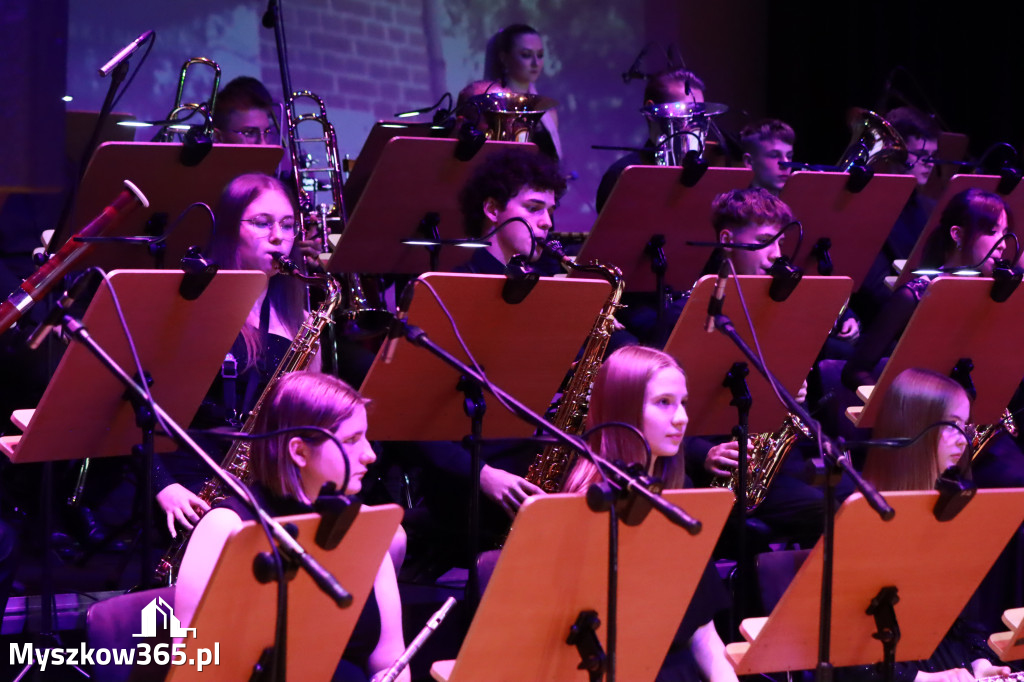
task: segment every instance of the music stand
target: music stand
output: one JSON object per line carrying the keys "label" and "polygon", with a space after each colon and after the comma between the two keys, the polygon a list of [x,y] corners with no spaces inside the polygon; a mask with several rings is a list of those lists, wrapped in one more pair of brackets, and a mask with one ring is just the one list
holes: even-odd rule
{"label": "music stand", "polygon": [[[848,276],[856,289],[865,277],[915,187],[914,176],[876,174],[862,191],[853,194],[845,188],[850,175],[846,173],[798,171],[788,179],[780,195],[803,225],[804,239],[793,262],[809,274],[830,274]],[[831,273],[820,272],[818,255],[826,247],[834,269]],[[786,239],[795,239],[795,233],[789,232]]]}
{"label": "music stand", "polygon": [[[925,243],[939,222],[942,213],[952,197],[961,192],[971,188],[977,188],[984,191],[996,193],[1000,180],[1000,176],[980,175],[954,175],[946,186],[924,229],[918,239],[905,265],[895,278],[894,289],[915,278],[914,271],[920,268]],[[1024,210],[1024,185],[1019,184],[1010,194],[1001,197],[1009,207],[1011,214],[1022,215]]]}
{"label": "music stand", "polygon": [[[969,144],[969,137],[962,133],[943,131],[939,135],[935,156],[940,159],[956,162],[964,160],[967,156]],[[954,163],[940,163],[935,166],[931,175],[922,190],[926,196],[936,199],[940,197],[951,178],[957,173],[961,166]]]}
{"label": "music stand", "polygon": [[458,201],[459,194],[473,170],[489,156],[503,149],[518,148],[537,151],[533,144],[489,141],[467,162],[455,158],[458,141],[450,139],[395,137],[386,143],[356,204],[350,211],[349,221],[327,267],[330,272],[397,273],[417,274],[430,270],[449,270],[468,259],[470,251],[456,247],[441,248],[439,266],[433,267],[428,247],[401,244],[402,240],[419,237],[430,238],[429,232],[418,231],[422,222],[431,225],[442,240],[465,238],[462,213]]}
{"label": "music stand", "polygon": [[681,167],[629,166],[620,175],[579,253],[578,260],[583,263],[593,260],[604,263],[612,263],[621,268],[627,291],[657,291],[658,277],[652,268],[652,259],[647,245],[658,235],[664,236],[663,250],[667,267],[663,282],[684,290],[699,277],[710,253],[707,249],[687,245],[686,241],[714,241],[715,236],[710,217],[712,199],[724,191],[748,187],[753,177],[752,170],[737,168],[709,168],[700,181],[693,187],[685,187],[680,182]]}
{"label": "music stand", "polygon": [[[507,280],[504,276],[460,274],[426,273],[415,284],[415,291],[408,313],[408,322],[426,331],[431,339],[465,362],[469,360],[461,350],[445,315],[423,283],[429,283],[438,293],[458,325],[460,334],[491,380],[541,414],[549,404],[609,294],[611,286],[604,280],[573,280],[565,278],[541,278],[522,303],[508,304],[502,300],[502,290]],[[369,415],[369,428],[376,440],[459,440],[469,432],[458,376],[444,363],[406,342],[395,345],[392,361],[387,362],[389,343],[383,344],[362,385],[361,392],[374,406]],[[484,438],[525,437],[532,433],[531,427],[493,400],[490,404],[482,434]],[[403,415],[402,420],[389,417],[395,414]]]}
{"label": "music stand", "polygon": [[871,427],[875,423],[882,399],[893,379],[903,370],[911,367],[927,369],[949,376],[962,358],[974,363],[970,375],[978,394],[971,407],[972,420],[978,423],[996,423],[1024,375],[1024,360],[1019,351],[1019,340],[1024,332],[1024,292],[1018,289],[1004,303],[995,303],[990,296],[993,282],[991,278],[940,277],[930,283],[874,387],[858,387],[857,394],[866,404],[847,408],[847,416],[860,428]]}
{"label": "music stand", "polygon": [[[53,253],[84,225],[102,211],[110,197],[119,194],[124,179],[128,179],[144,190],[150,203],[149,208],[138,212],[107,236],[160,236],[186,207],[196,202],[205,202],[215,211],[223,188],[239,174],[254,172],[272,174],[281,160],[283,149],[275,146],[215,144],[199,165],[185,166],[181,160],[183,145],[167,143],[125,142],[108,142],[98,147],[87,167],[79,189],[72,217],[51,240],[48,251]],[[189,245],[208,247],[212,234],[210,218],[206,211],[192,209],[166,239],[166,252],[159,258],[150,255],[146,245],[102,243],[78,264],[79,269],[95,264],[105,269],[160,266],[161,261],[175,267]]]}
{"label": "music stand", "polygon": [[[849,299],[852,283],[848,277],[805,276],[785,302],[778,303],[769,298],[770,276],[739,276],[740,285],[767,363],[787,391],[795,395],[808,374],[843,305]],[[745,360],[740,350],[716,333],[705,333],[708,306],[716,281],[716,276],[709,275],[700,279],[693,289],[664,350],[677,359],[686,372],[689,397],[687,408],[689,418],[688,433],[697,434],[729,433],[736,420],[736,412],[730,407],[731,393],[722,388],[724,378],[734,363]],[[751,373],[747,380],[753,407],[750,416],[750,432],[768,432],[776,430],[787,412],[765,379],[756,373]],[[730,276],[727,281],[723,311],[731,320],[742,337],[752,346],[752,338],[737,294],[735,278]]]}
{"label": "music stand", "polygon": [[[310,514],[279,518],[279,522],[294,524],[307,551],[353,595],[351,607],[342,609],[325,596],[305,571],[299,571],[288,587],[287,641],[299,644],[286,659],[288,680],[329,680],[337,666],[367,599],[375,577],[402,518],[402,510],[394,505],[362,508],[337,548],[328,552],[312,543],[321,516]],[[213,675],[218,679],[246,680],[265,649],[273,645],[277,594],[276,583],[259,584],[253,573],[253,561],[257,554],[267,551],[267,538],[259,524],[250,521],[228,538],[189,626],[195,628],[195,636],[184,639],[186,660],[198,660],[198,649],[219,647],[220,662]],[[168,682],[201,681],[210,677],[210,671],[199,671],[192,665],[171,666]]]}
{"label": "music stand", "polygon": [[371,129],[358,155],[351,163],[351,169],[343,188],[343,199],[347,210],[350,214],[357,204],[368,181],[379,160],[385,145],[396,136],[411,137],[444,138],[445,127],[421,122],[399,122],[377,121]]}
{"label": "music stand", "polygon": [[[931,512],[940,495],[936,492],[886,492],[886,499],[897,512],[892,520],[883,522],[858,493],[847,499],[835,518],[835,570],[830,631],[843,633],[831,639],[831,664],[839,667],[882,662],[883,645],[871,636],[879,626],[865,611],[883,587],[896,586],[899,600],[894,610],[902,634],[894,660],[928,659],[1024,518],[1024,490],[994,489],[980,491],[954,519],[939,523]],[[739,675],[815,668],[818,662],[819,599],[822,581],[822,545],[819,541],[768,618],[745,619],[740,630],[748,641],[728,644],[725,650]]]}
{"label": "music stand", "polygon": [[[109,278],[116,291],[144,370],[153,377],[152,395],[178,423],[190,422],[267,279],[263,273],[248,271],[220,271],[195,301],[187,301],[177,292],[183,278],[182,271],[123,270],[110,273]],[[73,344],[64,355],[35,410],[18,410],[11,420],[25,432],[20,436],[0,437],[0,448],[14,463],[54,461],[125,455],[140,441],[132,405],[124,399],[123,387],[85,348]],[[130,375],[137,373],[113,305],[107,283],[101,285],[82,320],[92,337],[107,350]],[[174,442],[165,439],[157,442],[158,451],[174,450]]]}
{"label": "music stand", "polygon": [[[582,494],[557,494],[529,497],[520,509],[456,660],[435,662],[430,673],[441,682],[472,680],[544,682],[586,678],[586,673],[576,669],[581,659],[576,649],[564,641],[581,611],[594,610],[602,621],[597,633],[603,647],[606,630],[608,527],[607,516],[590,511]],[[664,491],[665,500],[683,507],[703,524],[703,531],[693,537],[658,514],[650,514],[639,526],[619,526],[618,632],[617,679],[641,682],[655,678],[712,552],[733,502],[732,493],[722,490]]]}
{"label": "music stand", "polygon": [[[100,111],[67,111],[65,115],[65,153],[69,162],[76,167],[83,161],[82,156],[95,128]],[[121,122],[131,122],[137,120],[134,114],[110,112],[107,116],[100,131],[98,142],[133,142],[136,128],[129,125],[120,125]]]}
{"label": "music stand", "polygon": [[1010,632],[993,633],[988,640],[989,646],[999,657],[1003,661],[1011,661],[1024,658],[1024,607],[1005,610],[1002,619],[1003,623],[1010,628]]}

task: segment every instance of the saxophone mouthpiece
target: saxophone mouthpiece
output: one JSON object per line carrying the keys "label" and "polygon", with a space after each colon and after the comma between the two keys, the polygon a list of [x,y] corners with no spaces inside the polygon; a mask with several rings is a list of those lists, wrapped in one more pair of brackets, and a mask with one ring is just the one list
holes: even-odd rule
{"label": "saxophone mouthpiece", "polygon": [[273,261],[282,272],[286,274],[293,274],[298,272],[298,267],[281,253],[276,252],[271,254],[271,257]]}
{"label": "saxophone mouthpiece", "polygon": [[544,243],[541,249],[556,257],[563,266],[571,269],[574,264],[572,258],[566,255],[562,243],[558,240],[551,240]]}

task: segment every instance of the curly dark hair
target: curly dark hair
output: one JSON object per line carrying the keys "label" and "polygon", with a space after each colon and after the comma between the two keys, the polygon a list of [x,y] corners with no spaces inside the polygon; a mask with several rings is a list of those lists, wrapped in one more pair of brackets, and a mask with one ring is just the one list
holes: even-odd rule
{"label": "curly dark hair", "polygon": [[543,191],[552,190],[557,203],[566,192],[566,181],[557,162],[533,149],[525,149],[517,147],[495,153],[487,158],[477,167],[460,193],[459,200],[463,215],[466,234],[472,238],[481,238],[486,219],[482,209],[489,198],[495,200],[502,208],[525,188]]}

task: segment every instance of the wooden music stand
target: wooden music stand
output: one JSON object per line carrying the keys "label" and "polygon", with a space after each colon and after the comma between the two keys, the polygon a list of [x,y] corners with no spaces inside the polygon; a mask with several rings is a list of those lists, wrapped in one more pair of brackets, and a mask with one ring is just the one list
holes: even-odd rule
{"label": "wooden music stand", "polygon": [[[967,156],[970,138],[962,133],[944,131],[939,134],[937,149],[935,153],[936,157],[944,160],[963,161]],[[960,166],[948,164],[937,164],[925,186],[922,190],[926,196],[936,199],[940,197],[951,179],[957,172]]]}
{"label": "wooden music stand", "polygon": [[1010,628],[1010,632],[993,633],[988,640],[989,646],[999,657],[1003,662],[1024,659],[1024,607],[1005,610],[1002,617],[1003,623]]}
{"label": "wooden music stand", "polygon": [[[356,204],[328,266],[330,272],[406,273],[417,274],[430,270],[430,254],[426,247],[403,245],[402,240],[421,236],[417,230],[427,214],[436,214],[440,239],[461,239],[466,237],[458,196],[473,170],[489,156],[503,149],[518,147],[536,151],[534,144],[487,141],[471,160],[464,162],[455,158],[457,140],[396,137],[386,143]],[[468,259],[469,250],[447,245],[440,250],[440,270],[449,270]]]}
{"label": "wooden music stand", "polygon": [[[572,280],[564,278],[542,278],[520,304],[506,304],[501,296],[506,277],[489,275],[427,273],[418,280],[409,310],[408,323],[426,331],[432,340],[465,362],[469,360],[461,350],[445,315],[423,283],[430,283],[450,311],[465,342],[492,381],[540,414],[546,409],[610,293],[610,285],[602,280]],[[386,360],[389,344],[382,346],[362,385],[361,393],[372,401],[368,426],[375,440],[459,440],[469,432],[463,394],[457,388],[459,377],[450,367],[423,350],[398,339],[390,365]],[[506,410],[496,399],[489,399],[483,430],[483,438],[529,436],[533,428]],[[388,417],[395,414],[403,415],[402,420]]]}
{"label": "wooden music stand", "polygon": [[[929,236],[938,224],[942,213],[952,197],[961,192],[971,188],[975,188],[995,193],[1001,179],[997,176],[979,175],[954,175],[946,186],[935,208],[904,266],[895,278],[893,288],[898,288],[915,277],[914,271],[919,269],[924,246]],[[1024,184],[1019,184],[1010,194],[1002,197],[1009,207],[1011,214],[1024,216]]]}
{"label": "wooden music stand", "polygon": [[698,278],[711,253],[708,248],[689,246],[686,241],[715,241],[715,233],[711,223],[711,203],[715,196],[729,190],[747,187],[753,178],[752,170],[737,168],[709,168],[701,180],[693,187],[685,187],[679,182],[681,167],[629,166],[620,175],[578,256],[579,262],[584,263],[594,260],[604,263],[613,263],[621,269],[628,291],[656,291],[656,279],[645,247],[655,234],[665,236],[664,250],[668,267],[665,277],[666,284],[685,290]]}
{"label": "wooden music stand", "polygon": [[[353,595],[353,603],[349,608],[341,609],[315,585],[307,573],[301,571],[288,583],[287,680],[330,680],[367,599],[375,577],[402,518],[402,510],[393,504],[377,507],[363,507],[337,548],[331,551],[321,549],[312,542],[321,516],[310,514],[279,518],[282,524],[295,523],[305,549]],[[186,659],[196,660],[198,648],[212,649],[219,644],[220,665],[201,672],[191,665],[171,666],[168,682],[202,681],[211,677],[224,680],[248,680],[263,650],[274,643],[277,583],[259,584],[253,574],[253,561],[256,555],[268,549],[266,536],[257,522],[248,522],[227,540],[189,627],[195,627],[195,636],[184,639]]]}
{"label": "wooden music stand", "polygon": [[[577,669],[581,658],[574,647],[564,642],[580,611],[595,610],[602,621],[597,634],[605,646],[607,602],[608,517],[588,510],[583,494],[555,494],[529,497],[517,515],[508,538],[456,660],[435,662],[430,673],[441,682],[487,680],[494,682],[588,680],[587,672]],[[703,530],[693,537],[654,511],[637,527],[619,526],[619,546],[617,679],[639,682],[654,680],[711,554],[734,500],[731,492],[722,490],[664,491],[664,499],[681,507],[703,523]]]}
{"label": "wooden music stand", "polygon": [[[882,661],[882,644],[871,637],[876,628],[875,620],[864,612],[883,586],[896,586],[900,602],[894,608],[902,636],[896,650],[896,660],[928,659],[1024,518],[1024,490],[995,489],[980,491],[953,520],[939,523],[931,512],[939,496],[937,492],[886,492],[886,499],[897,512],[892,520],[883,522],[858,493],[847,499],[835,517],[835,560],[831,631],[843,635],[831,638],[831,664],[845,667]],[[725,650],[739,675],[815,668],[818,661],[819,602],[822,578],[822,542],[818,542],[769,617],[742,620],[740,631],[748,641],[729,644]]]}
{"label": "wooden music stand", "polygon": [[444,127],[422,122],[399,122],[377,121],[371,129],[356,159],[351,161],[351,169],[343,189],[343,198],[347,212],[351,213],[357,204],[368,181],[379,160],[385,146],[390,140],[397,136],[435,138],[444,137]]}
{"label": "wooden music stand", "polygon": [[[69,162],[76,167],[82,162],[82,155],[93,133],[99,115],[99,111],[66,111],[65,116],[65,153]],[[111,112],[106,118],[99,135],[98,143],[111,142],[133,142],[136,128],[132,126],[120,125],[121,122],[135,121],[136,117],[132,114]]]}
{"label": "wooden music stand", "polygon": [[[124,178],[132,181],[145,193],[150,203],[149,209],[136,211],[131,218],[105,236],[158,236],[188,206],[196,202],[205,202],[215,211],[223,188],[239,174],[254,172],[272,174],[281,160],[283,149],[275,146],[215,144],[202,162],[193,167],[184,166],[180,160],[183,145],[174,143],[113,142],[100,145],[90,161],[77,194],[76,204],[71,219],[50,243],[50,252],[54,252],[84,225],[98,215],[121,190]],[[208,247],[212,233],[210,216],[202,209],[192,209],[166,240],[165,264],[176,268],[187,247],[194,244],[204,249]],[[81,269],[96,264],[104,269],[154,266],[155,260],[144,245],[101,243],[76,266]],[[156,215],[156,231],[147,225]],[[157,225],[164,216],[163,225]]]}
{"label": "wooden music stand", "polygon": [[[798,391],[850,294],[852,283],[848,277],[804,277],[785,302],[777,303],[769,298],[770,276],[739,276],[743,293],[768,366],[791,395]],[[736,422],[736,411],[730,406],[731,394],[722,384],[733,363],[746,361],[740,350],[719,332],[705,333],[708,306],[716,281],[716,275],[707,275],[695,285],[664,350],[677,359],[687,374],[689,433],[700,434],[728,433]],[[787,412],[765,379],[752,370],[746,381],[753,399],[749,425],[751,433],[775,431]],[[752,337],[737,294],[735,278],[729,276],[727,283],[723,311],[731,320],[741,337],[752,347]]]}
{"label": "wooden music stand", "polygon": [[[220,271],[198,299],[187,302],[177,291],[183,277],[182,271],[124,271],[109,273],[144,368],[153,377],[152,396],[178,423],[189,423],[260,292],[265,288],[266,275],[250,271]],[[86,348],[74,343],[65,353],[35,410],[17,410],[11,419],[25,434],[0,438],[0,449],[14,462],[36,462],[127,455],[140,440],[131,403],[124,399],[124,388]],[[104,282],[81,320],[92,336],[131,376],[137,373],[113,305],[109,289]],[[174,450],[174,442],[161,438],[156,444],[159,451]]]}
{"label": "wooden music stand", "polygon": [[[915,187],[914,176],[876,174],[861,192],[851,193],[846,189],[849,173],[798,171],[789,178],[780,195],[803,225],[804,239],[794,262],[808,274],[818,274],[818,262],[814,252],[815,246],[822,238],[831,241],[829,252],[834,268],[833,274],[847,276],[853,280],[854,288],[858,287],[870,268]],[[787,241],[792,242],[796,234],[787,232]],[[792,251],[787,247],[782,250],[787,254]]]}
{"label": "wooden music stand", "polygon": [[859,428],[872,427],[876,419],[882,398],[894,378],[905,369],[914,367],[932,370],[948,376],[961,358],[969,358],[974,366],[971,376],[978,393],[970,408],[974,423],[994,423],[998,421],[1024,373],[1024,358],[1020,353],[1020,339],[1024,331],[1024,292],[1019,289],[1003,303],[996,303],[989,296],[994,280],[986,278],[940,277],[930,283],[875,386],[857,388],[857,395],[867,404],[848,408],[847,415]]}

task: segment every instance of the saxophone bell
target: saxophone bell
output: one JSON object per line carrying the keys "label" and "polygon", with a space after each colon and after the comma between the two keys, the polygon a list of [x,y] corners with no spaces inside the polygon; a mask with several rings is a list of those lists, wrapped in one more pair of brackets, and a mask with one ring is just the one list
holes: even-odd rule
{"label": "saxophone bell", "polygon": [[[781,463],[792,447],[801,436],[811,438],[812,433],[795,414],[791,414],[786,417],[778,430],[774,432],[750,435],[751,446],[748,450],[747,465],[747,489],[744,496],[748,513],[757,509],[764,501],[772,481],[781,468]],[[717,478],[711,483],[712,487],[728,488],[740,497],[738,489],[739,469],[737,468],[730,476]]]}

